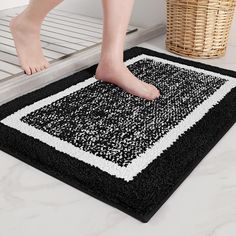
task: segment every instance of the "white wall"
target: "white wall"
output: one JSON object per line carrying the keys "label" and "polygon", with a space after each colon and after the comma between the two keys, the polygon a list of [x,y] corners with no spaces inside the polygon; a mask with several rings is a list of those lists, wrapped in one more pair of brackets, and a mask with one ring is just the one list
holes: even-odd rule
{"label": "white wall", "polygon": [[24,5],[28,3],[28,0],[0,0],[1,1],[0,4],[0,10],[3,10],[4,9],[16,7]]}
{"label": "white wall", "polygon": [[149,26],[161,23],[165,23],[166,21],[166,0],[136,0],[134,7],[133,15],[131,21],[140,26]]}
{"label": "white wall", "polygon": [[[131,24],[139,26],[149,26],[164,22],[165,22],[165,4],[166,0],[135,0],[134,10],[132,15]],[[73,12],[80,13],[86,15],[102,18],[102,13],[101,0],[64,0],[64,2],[59,5],[59,9],[64,9]],[[0,6],[0,10],[19,6],[27,4],[29,0],[1,0]]]}
{"label": "white wall", "polygon": [[[131,25],[132,24],[139,26],[149,26],[165,22],[166,10],[165,9],[166,0],[136,0],[135,3],[131,21]],[[86,15],[102,18],[102,13],[101,0],[64,0],[64,2],[60,4],[59,8],[68,10],[68,11],[80,13]]]}

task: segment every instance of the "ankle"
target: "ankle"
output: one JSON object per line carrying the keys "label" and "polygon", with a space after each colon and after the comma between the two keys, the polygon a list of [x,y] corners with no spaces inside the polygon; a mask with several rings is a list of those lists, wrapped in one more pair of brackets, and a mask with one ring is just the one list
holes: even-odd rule
{"label": "ankle", "polygon": [[118,70],[120,70],[124,65],[123,58],[113,55],[113,56],[104,57],[100,57],[102,58],[100,59],[98,67],[101,68],[108,69],[106,70],[111,70],[113,71],[117,69]]}
{"label": "ankle", "polygon": [[26,14],[22,13],[11,20],[10,24],[10,28],[13,30],[20,30],[24,32],[26,32],[26,31],[30,33],[31,32],[36,33],[40,31],[41,26],[41,22],[39,21],[34,21],[30,20]]}
{"label": "ankle", "polygon": [[123,62],[123,50],[115,46],[113,48],[109,49],[102,49],[101,57],[100,58],[100,62],[102,62],[102,64],[122,64]]}
{"label": "ankle", "polygon": [[112,62],[108,62],[100,61],[97,67],[96,72],[96,77],[98,80],[102,80],[104,81],[109,80],[113,77],[120,74],[121,72],[125,70],[126,67],[125,66],[123,62],[116,62],[118,63]]}

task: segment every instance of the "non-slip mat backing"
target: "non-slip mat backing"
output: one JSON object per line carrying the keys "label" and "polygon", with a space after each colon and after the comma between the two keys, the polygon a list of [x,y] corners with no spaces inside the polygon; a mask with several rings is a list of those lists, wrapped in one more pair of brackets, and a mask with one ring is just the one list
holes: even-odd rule
{"label": "non-slip mat backing", "polygon": [[21,160],[109,204],[146,223],[235,122],[236,118],[236,73],[234,72],[174,57],[138,47],[125,51],[126,64],[132,73],[140,79],[153,84],[160,89],[161,97],[153,101],[149,101],[130,95],[116,86],[95,80],[94,76],[96,65],[45,87],[16,99],[0,107],[0,148]]}

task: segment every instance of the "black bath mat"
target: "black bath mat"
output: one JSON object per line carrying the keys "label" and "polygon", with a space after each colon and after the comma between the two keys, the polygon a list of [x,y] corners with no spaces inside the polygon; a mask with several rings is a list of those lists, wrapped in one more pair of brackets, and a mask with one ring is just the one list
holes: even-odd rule
{"label": "black bath mat", "polygon": [[126,63],[131,71],[142,80],[156,85],[161,91],[161,98],[152,102],[127,94],[117,87],[110,84],[96,81],[94,77],[96,66],[92,67],[14,100],[0,107],[0,145],[2,150],[31,165],[121,210],[143,222],[147,222],[197,165],[236,121],[236,73],[207,65],[170,56],[143,48],[135,47],[125,52]]}

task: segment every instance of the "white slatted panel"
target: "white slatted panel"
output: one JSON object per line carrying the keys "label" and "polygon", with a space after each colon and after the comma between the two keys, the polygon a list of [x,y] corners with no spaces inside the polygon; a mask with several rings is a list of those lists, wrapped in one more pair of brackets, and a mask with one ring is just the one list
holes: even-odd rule
{"label": "white slatted panel", "polygon": [[19,73],[23,71],[17,66],[1,61],[0,64],[0,70],[8,72],[8,73],[13,75]]}
{"label": "white slatted panel", "polygon": [[10,76],[12,75],[8,73],[0,70],[0,81]]}
{"label": "white slatted panel", "polygon": [[[53,10],[46,18],[42,25],[41,36],[41,41],[45,57],[52,63],[72,54],[93,46],[100,44],[102,40],[102,20],[90,17],[79,15],[58,10]],[[14,43],[9,27],[10,20],[19,13],[21,9],[12,10],[0,18],[0,82],[8,78],[12,78],[20,73],[23,73],[20,67],[15,48]],[[128,31],[132,31],[136,28],[130,27]]]}
{"label": "white slatted panel", "polygon": [[13,75],[19,73],[23,71],[17,66],[7,63],[3,61],[1,61],[0,64],[0,70],[1,70]]}
{"label": "white slatted panel", "polygon": [[[46,50],[48,49],[43,49],[45,57],[50,61],[53,59],[56,59],[62,57],[64,54],[58,52],[52,51]],[[5,44],[1,42],[0,45],[0,51],[3,51],[13,55],[17,55],[16,50],[14,46]]]}
{"label": "white slatted panel", "polygon": [[65,26],[72,28],[74,30],[79,29],[83,29],[85,30],[94,32],[102,34],[102,28],[96,28],[92,26],[88,25],[80,24],[79,26],[78,23],[76,23],[65,21],[61,19],[57,19],[49,17],[47,17],[45,22],[48,24],[51,23],[53,23],[64,27]]}
{"label": "white slatted panel", "polygon": [[0,60],[8,63],[11,64],[19,66],[19,62],[17,57],[14,55],[7,53],[3,51],[0,51]]}
{"label": "white slatted panel", "polygon": [[[88,20],[72,18],[73,17],[63,15],[59,15],[54,13],[49,13],[48,18],[53,19],[59,19],[67,22],[74,23],[81,25],[89,26],[95,28],[102,29],[102,24],[98,22],[99,23],[92,22]],[[70,13],[69,15],[71,15]]]}
{"label": "white slatted panel", "polygon": [[[103,23],[101,19],[94,18],[86,16],[75,14],[76,13],[66,12],[61,10],[55,9],[51,14],[55,15],[56,16],[65,16],[69,19],[78,19],[82,21],[82,20],[86,22],[95,23],[99,25],[101,25],[96,28],[101,28],[102,30],[102,25]],[[136,29],[136,28],[132,26],[128,26],[128,31],[132,31]]]}

